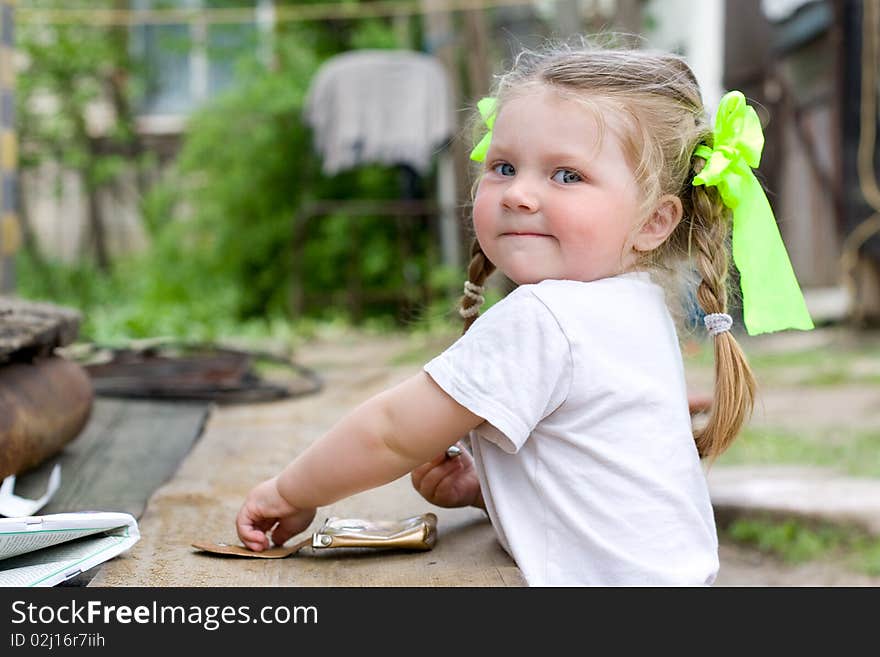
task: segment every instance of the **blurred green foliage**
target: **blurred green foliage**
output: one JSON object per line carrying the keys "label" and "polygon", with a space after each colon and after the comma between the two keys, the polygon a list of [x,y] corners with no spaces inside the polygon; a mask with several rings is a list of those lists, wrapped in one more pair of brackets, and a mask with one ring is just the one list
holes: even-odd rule
{"label": "blurred green foliage", "polygon": [[723,534],[732,540],[776,557],[789,564],[800,564],[812,561],[839,561],[845,568],[872,576],[880,575],[880,540],[856,526],[801,520],[791,518],[783,520],[763,517],[738,518],[722,529]]}
{"label": "blurred green foliage", "polygon": [[806,464],[835,467],[853,476],[880,477],[880,433],[875,429],[854,429],[849,427],[825,428],[812,427],[796,430],[762,426],[747,426],[729,449],[719,459],[718,463],[724,465],[753,464]]}
{"label": "blurred green foliage", "polygon": [[[362,299],[356,318],[390,325],[415,321],[426,309],[418,304],[445,295],[454,273],[429,265],[437,259],[435,240],[427,223],[411,224],[408,252],[401,252],[397,222],[385,216],[349,216],[340,212],[312,220],[301,249],[301,291],[305,300],[301,317],[291,317],[291,281],[294,274],[293,219],[307,203],[323,199],[400,199],[403,182],[400,171],[387,167],[362,167],[328,178],[321,175],[310,132],[301,119],[308,85],[323,60],[348,49],[403,47],[386,19],[324,23],[281,23],[274,34],[272,67],[260,62],[254,49],[237,63],[236,83],[190,116],[179,153],[171,167],[152,170],[150,189],[144,190],[140,209],[150,245],[146,252],[105,264],[86,257],[74,266],[48,261],[33,244],[19,256],[19,293],[25,297],[47,299],[82,309],[85,319],[82,335],[103,341],[162,335],[210,340],[245,326],[277,326],[279,321],[337,320],[349,317],[351,281],[357,281]],[[85,105],[100,93],[100,84],[89,82],[110,61],[115,31],[89,30],[89,47],[71,54],[71,48],[83,36],[62,31],[31,48],[29,70],[39,71],[70,55],[78,65],[58,70],[42,91],[55,95],[67,79],[87,90],[80,104],[59,106],[50,118],[55,128],[25,129],[21,140],[44,146],[42,157],[63,154],[65,164],[75,167],[89,141],[71,151],[69,136],[59,127],[84,115]],[[118,156],[98,162],[92,175],[96,185],[113,185],[116,167],[125,168],[126,160]],[[129,103],[135,105],[147,78],[134,75],[124,89]],[[26,109],[34,93],[26,92],[22,113],[32,118]],[[119,120],[120,130],[131,132],[131,125]],[[225,0],[212,0],[212,6],[224,6]],[[138,64],[127,62],[135,73]]]}
{"label": "blurred green foliage", "polygon": [[792,519],[780,521],[760,518],[756,519],[738,519],[725,529],[726,534],[736,541],[751,545],[764,552],[775,554],[790,563],[799,563],[826,556],[850,542],[850,533],[841,527],[829,525],[811,525]]}

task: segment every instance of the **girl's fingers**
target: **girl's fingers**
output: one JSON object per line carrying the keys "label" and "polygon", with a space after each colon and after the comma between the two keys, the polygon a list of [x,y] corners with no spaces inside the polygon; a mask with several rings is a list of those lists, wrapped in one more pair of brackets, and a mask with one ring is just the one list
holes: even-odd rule
{"label": "girl's fingers", "polygon": [[242,511],[236,521],[236,527],[239,538],[249,549],[256,551],[261,551],[269,547],[268,540],[265,533],[267,529],[271,528],[272,522],[266,520],[254,521]]}
{"label": "girl's fingers", "polygon": [[427,499],[431,499],[436,495],[437,489],[443,480],[450,476],[462,472],[463,464],[458,457],[454,459],[445,461],[434,467],[424,474],[417,489],[421,495]]}
{"label": "girl's fingers", "polygon": [[418,489],[424,476],[434,468],[448,460],[446,459],[445,451],[428,462],[416,468],[411,472],[413,485]]}
{"label": "girl's fingers", "polygon": [[439,481],[434,491],[434,495],[437,500],[455,506],[460,506],[464,498],[464,494],[462,489],[463,481],[461,477],[446,477]]}
{"label": "girl's fingers", "polygon": [[237,527],[237,531],[239,538],[245,546],[252,550],[259,551],[261,550],[260,537],[265,538],[265,534],[252,528],[243,527],[239,524]]}
{"label": "girl's fingers", "polygon": [[426,473],[433,467],[431,463],[426,463],[420,466],[419,466],[411,471],[411,479],[414,487],[417,489]]}
{"label": "girl's fingers", "polygon": [[430,502],[444,506],[456,503],[451,500],[457,499],[459,482],[466,471],[473,468],[473,459],[468,451],[459,446],[461,451],[458,456],[448,457],[445,451],[437,456],[429,462],[422,465],[412,471],[411,476],[413,485],[420,495]]}

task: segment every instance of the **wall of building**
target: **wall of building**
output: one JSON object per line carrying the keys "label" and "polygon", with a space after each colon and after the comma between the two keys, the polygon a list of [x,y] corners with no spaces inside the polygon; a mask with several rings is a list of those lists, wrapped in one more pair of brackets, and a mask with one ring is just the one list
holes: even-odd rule
{"label": "wall of building", "polygon": [[[22,173],[22,203],[26,209],[28,222],[44,254],[60,261],[71,263],[91,253],[91,236],[88,229],[87,202],[80,179],[76,173],[63,168],[56,163],[46,162],[39,169]],[[99,194],[99,202],[106,225],[107,250],[113,255],[138,252],[149,244],[140,215],[140,197],[134,178],[134,172],[130,171],[122,176],[118,185]]]}

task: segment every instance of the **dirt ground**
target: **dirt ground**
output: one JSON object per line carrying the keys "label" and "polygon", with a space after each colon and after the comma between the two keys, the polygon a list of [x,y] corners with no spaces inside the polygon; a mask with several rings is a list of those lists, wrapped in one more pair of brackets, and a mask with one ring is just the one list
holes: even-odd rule
{"label": "dirt ground", "polygon": [[[845,385],[808,387],[786,384],[786,376],[776,371],[761,386],[761,397],[752,422],[757,425],[780,426],[792,429],[830,425],[861,429],[880,427],[880,385]],[[374,336],[352,333],[331,334],[310,340],[297,349],[296,360],[320,372],[327,386],[351,378],[363,363],[374,365],[383,363],[405,375],[407,370],[415,372],[424,362],[455,339],[455,333],[446,335],[420,336]],[[842,558],[813,561],[796,565],[788,564],[778,558],[735,543],[722,536],[720,551],[721,570],[715,585],[728,586],[879,586],[880,579],[853,570]],[[854,333],[846,329],[825,329],[807,333],[793,333],[744,339],[745,347],[755,354],[792,352],[816,349],[843,350],[862,349],[879,336]],[[699,392],[711,391],[712,367],[686,359],[689,389]],[[858,370],[876,370],[880,362],[869,357],[853,364]],[[314,403],[323,403],[318,395]]]}

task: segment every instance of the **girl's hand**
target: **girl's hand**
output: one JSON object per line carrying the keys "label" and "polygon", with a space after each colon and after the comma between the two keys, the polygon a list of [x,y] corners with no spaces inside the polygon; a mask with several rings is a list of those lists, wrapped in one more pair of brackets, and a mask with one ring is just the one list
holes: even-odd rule
{"label": "girl's hand", "polygon": [[713,403],[713,399],[711,395],[698,393],[688,393],[688,400],[689,410],[691,416],[709,411]]}
{"label": "girl's hand", "polygon": [[428,502],[441,507],[453,507],[474,506],[485,509],[479,482],[470,453],[460,444],[461,452],[459,456],[448,458],[445,452],[412,471],[411,478],[414,487]]}
{"label": "girl's hand", "polygon": [[267,549],[269,545],[267,534],[274,527],[271,536],[274,545],[281,545],[288,539],[306,529],[311,523],[316,513],[316,509],[299,509],[293,506],[282,497],[277,487],[277,476],[259,484],[250,491],[236,518],[236,528],[239,537],[246,547],[257,552]]}

